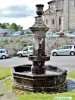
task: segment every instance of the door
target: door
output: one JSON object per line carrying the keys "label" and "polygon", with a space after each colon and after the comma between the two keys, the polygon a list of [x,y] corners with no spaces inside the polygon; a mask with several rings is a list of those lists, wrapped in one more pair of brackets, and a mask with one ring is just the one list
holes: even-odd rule
{"label": "door", "polygon": [[29,55],[28,54],[28,47],[25,47],[22,51],[22,55],[25,56]]}
{"label": "door", "polygon": [[28,55],[33,55],[33,47],[31,46],[29,47],[28,48]]}

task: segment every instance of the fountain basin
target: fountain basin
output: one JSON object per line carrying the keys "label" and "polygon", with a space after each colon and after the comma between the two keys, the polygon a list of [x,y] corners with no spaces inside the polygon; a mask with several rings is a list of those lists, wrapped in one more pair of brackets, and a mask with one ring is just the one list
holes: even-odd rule
{"label": "fountain basin", "polygon": [[48,65],[50,66],[45,66],[46,68],[45,74],[33,74],[31,70],[31,66],[33,65],[22,65],[24,66],[20,65],[22,66],[17,66],[13,67],[13,88],[16,88],[29,91],[38,92],[43,92],[41,91],[50,92],[59,92],[68,90],[65,88],[67,88],[66,85],[66,76],[67,72],[66,70],[55,67]]}

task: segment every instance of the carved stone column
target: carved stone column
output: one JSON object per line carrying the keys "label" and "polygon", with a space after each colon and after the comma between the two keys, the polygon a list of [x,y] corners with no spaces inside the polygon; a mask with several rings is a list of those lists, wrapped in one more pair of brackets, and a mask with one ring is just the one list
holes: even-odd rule
{"label": "carved stone column", "polygon": [[33,56],[30,56],[29,59],[33,61],[33,65],[32,72],[34,74],[41,74],[45,73],[45,69],[44,64],[45,61],[50,60],[50,57],[47,57],[45,54],[45,33],[46,33],[48,29],[46,25],[44,23],[42,19],[43,9],[44,5],[40,4],[38,5],[36,5],[36,10],[37,8],[36,12],[38,16],[36,17],[35,18],[35,22],[33,26],[29,28],[31,29],[31,30],[34,34],[34,51]]}

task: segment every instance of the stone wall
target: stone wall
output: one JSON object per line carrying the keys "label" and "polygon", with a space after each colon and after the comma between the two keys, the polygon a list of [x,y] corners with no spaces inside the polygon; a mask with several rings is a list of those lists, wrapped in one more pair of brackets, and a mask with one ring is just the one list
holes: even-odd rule
{"label": "stone wall", "polygon": [[32,45],[33,43],[33,37],[31,36],[11,36],[9,37],[0,37],[0,46],[1,50],[3,48],[4,50],[4,47],[7,51],[8,49],[9,56],[13,56],[17,54],[17,51],[21,50],[27,45]]}
{"label": "stone wall", "polygon": [[75,37],[68,37],[70,38],[66,37],[50,37],[46,38],[46,54],[49,55],[50,55],[51,50],[56,49],[58,46],[71,44],[75,44]]}
{"label": "stone wall", "polygon": [[[17,51],[21,50],[25,45],[28,45],[33,44],[33,37],[26,37],[22,36],[24,37],[0,37],[0,48],[4,48],[8,50],[9,54],[13,56],[14,55],[15,55]],[[75,37],[49,37],[45,39],[46,43],[45,44],[46,48],[45,46],[46,50],[46,54],[49,55],[50,55],[51,50],[55,49],[56,48],[61,45],[68,44],[75,44]]]}

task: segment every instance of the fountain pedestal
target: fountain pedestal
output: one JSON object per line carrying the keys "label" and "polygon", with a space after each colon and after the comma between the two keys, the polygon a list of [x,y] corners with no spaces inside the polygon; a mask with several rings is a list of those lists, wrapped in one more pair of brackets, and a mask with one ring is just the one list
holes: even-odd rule
{"label": "fountain pedestal", "polygon": [[39,4],[40,5],[36,5],[37,10],[36,11],[37,15],[39,16],[35,17],[35,22],[33,26],[31,27],[30,28],[33,33],[34,33],[34,37],[33,52],[33,56],[29,56],[29,60],[33,61],[33,64],[31,65],[17,66],[13,67],[13,87],[16,88],[29,91],[34,91],[34,92],[38,91],[39,92],[44,91],[48,92],[57,91],[55,92],[60,91],[58,92],[63,91],[67,90],[66,89],[66,77],[67,71],[56,67],[50,65],[48,66],[45,65],[45,61],[51,60],[50,59],[50,57],[46,55],[45,54],[45,33],[46,33],[48,29],[46,25],[44,23],[42,19],[43,10],[43,6],[45,5]]}

